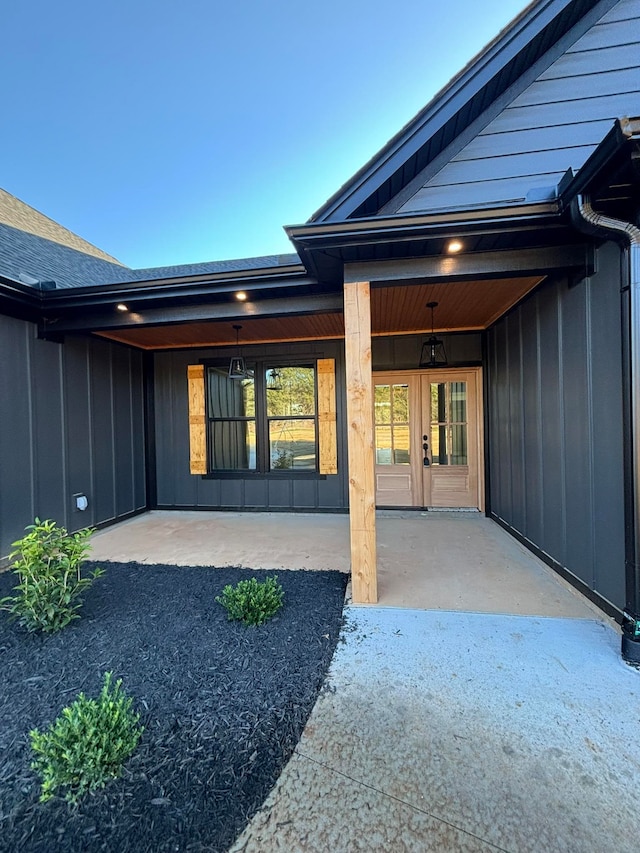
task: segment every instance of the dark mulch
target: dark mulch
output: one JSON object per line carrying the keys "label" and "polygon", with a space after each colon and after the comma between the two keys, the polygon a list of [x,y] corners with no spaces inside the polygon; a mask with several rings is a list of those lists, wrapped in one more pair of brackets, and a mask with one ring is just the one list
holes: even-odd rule
{"label": "dark mulch", "polygon": [[[340,632],[346,577],[338,572],[280,572],[278,578],[285,591],[285,607],[274,619],[258,629],[227,621],[225,612],[214,600],[225,584],[253,576],[261,578],[274,572],[108,563],[106,574],[87,592],[81,618],[56,635],[29,635],[0,613],[1,720],[0,725],[0,851],[74,851],[226,851],[265,798],[294,749],[320,689]],[[141,713],[145,730],[140,746],[128,762],[122,777],[72,808],[61,797],[40,805],[38,779],[30,769],[29,729],[46,727],[80,691],[97,696],[106,670],[112,670]],[[9,572],[0,575],[0,597],[9,593],[16,576]]]}

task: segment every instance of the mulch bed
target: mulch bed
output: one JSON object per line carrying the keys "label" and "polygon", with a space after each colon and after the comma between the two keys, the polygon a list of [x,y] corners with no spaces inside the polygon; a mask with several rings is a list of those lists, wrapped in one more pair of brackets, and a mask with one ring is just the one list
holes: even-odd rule
{"label": "mulch bed", "polygon": [[[227,620],[225,610],[213,600],[226,584],[254,576],[260,579],[275,572],[102,562],[108,571],[86,593],[81,617],[59,633],[50,636],[28,634],[0,612],[0,851],[51,853],[107,851],[226,851],[264,800],[295,747],[321,687],[339,635],[347,576],[338,572],[282,571],[277,576],[285,591],[285,606],[275,618],[258,629]],[[60,796],[41,805],[39,779],[30,768],[29,729],[46,728],[80,691],[97,696],[106,670],[123,680],[123,690],[133,698],[145,729],[140,746],[126,764],[123,776],[71,807]],[[9,594],[16,581],[14,573],[0,573],[0,597]]]}

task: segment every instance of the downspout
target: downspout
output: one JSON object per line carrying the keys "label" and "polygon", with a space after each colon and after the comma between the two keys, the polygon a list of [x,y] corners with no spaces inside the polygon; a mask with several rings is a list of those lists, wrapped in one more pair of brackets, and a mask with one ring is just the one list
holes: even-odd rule
{"label": "downspout", "polygon": [[626,573],[626,603],[622,627],[622,656],[629,663],[640,664],[640,228],[631,223],[595,212],[592,207],[589,196],[585,194],[576,196],[571,203],[571,214],[574,225],[581,231],[616,241],[624,246],[627,260],[629,303],[626,336],[627,344],[624,356],[628,373],[627,388],[628,399],[627,404],[628,420],[625,431],[630,438],[629,465],[625,465],[625,478],[629,478],[627,492],[630,498],[625,523],[627,535],[625,569]]}

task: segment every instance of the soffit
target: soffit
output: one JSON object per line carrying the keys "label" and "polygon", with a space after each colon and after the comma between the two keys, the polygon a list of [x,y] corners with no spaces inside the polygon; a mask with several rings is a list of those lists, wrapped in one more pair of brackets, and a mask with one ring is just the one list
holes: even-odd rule
{"label": "soffit", "polygon": [[[425,307],[427,302],[434,301],[439,303],[435,316],[435,329],[442,332],[485,329],[518,302],[544,279],[541,275],[515,278],[434,283],[415,283],[373,287],[371,294],[372,334],[379,335],[431,332],[430,313]],[[210,347],[234,345],[236,339],[233,324],[229,320],[213,321],[132,328],[96,333],[103,337],[145,350]],[[342,312],[291,317],[242,319],[242,328],[239,336],[241,345],[341,338],[345,335]]]}

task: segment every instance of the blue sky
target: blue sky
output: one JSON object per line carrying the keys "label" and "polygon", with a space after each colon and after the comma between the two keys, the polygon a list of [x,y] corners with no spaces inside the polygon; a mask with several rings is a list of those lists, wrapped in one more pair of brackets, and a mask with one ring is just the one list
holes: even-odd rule
{"label": "blue sky", "polygon": [[325,0],[307,5],[289,0],[237,0],[232,5],[202,0],[121,0],[98,4],[76,0],[5,2],[0,17],[3,132],[0,136],[0,186],[133,267],[155,266],[292,251],[281,226],[303,222],[409,120],[476,53],[524,7],[524,0],[482,3],[477,0],[385,0]]}

